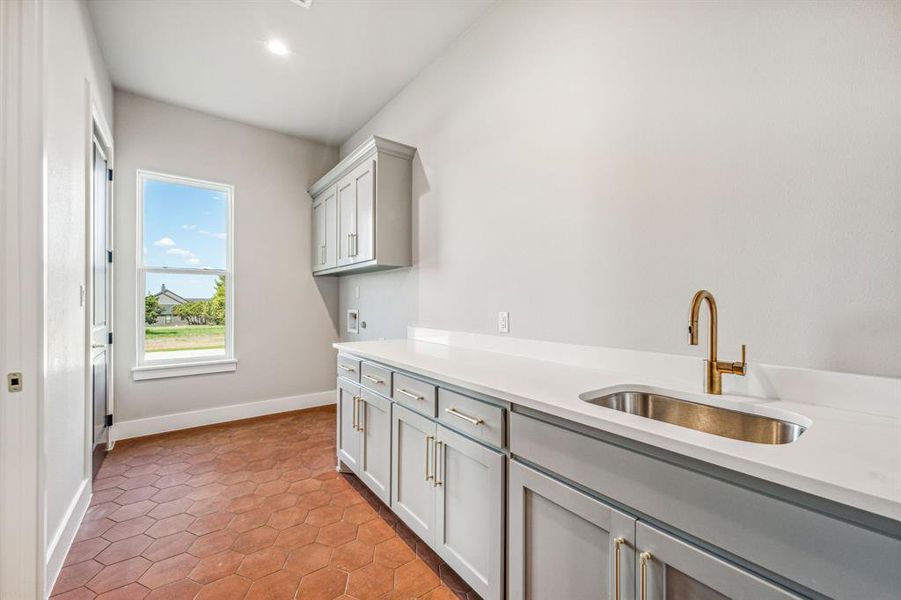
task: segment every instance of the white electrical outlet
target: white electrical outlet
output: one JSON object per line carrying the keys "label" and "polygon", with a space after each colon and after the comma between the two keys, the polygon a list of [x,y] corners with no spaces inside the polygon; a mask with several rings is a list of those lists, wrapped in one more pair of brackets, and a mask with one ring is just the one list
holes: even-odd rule
{"label": "white electrical outlet", "polygon": [[503,311],[498,313],[498,333],[509,333],[509,312]]}

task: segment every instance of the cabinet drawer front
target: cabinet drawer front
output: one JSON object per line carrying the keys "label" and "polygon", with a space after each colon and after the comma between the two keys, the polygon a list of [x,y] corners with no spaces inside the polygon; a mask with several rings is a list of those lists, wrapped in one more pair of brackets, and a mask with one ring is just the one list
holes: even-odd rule
{"label": "cabinet drawer front", "polygon": [[438,419],[449,426],[485,443],[498,447],[504,447],[504,433],[505,409],[441,388],[438,392]]}
{"label": "cabinet drawer front", "polygon": [[395,372],[393,386],[393,400],[416,411],[434,418],[436,414],[436,387],[428,383]]}
{"label": "cabinet drawer front", "polygon": [[360,381],[363,386],[390,398],[392,390],[392,372],[386,368],[367,362],[363,362],[361,366],[361,377]]}
{"label": "cabinet drawer front", "polygon": [[339,376],[358,382],[360,381],[360,360],[350,356],[339,354],[337,360],[337,372]]}

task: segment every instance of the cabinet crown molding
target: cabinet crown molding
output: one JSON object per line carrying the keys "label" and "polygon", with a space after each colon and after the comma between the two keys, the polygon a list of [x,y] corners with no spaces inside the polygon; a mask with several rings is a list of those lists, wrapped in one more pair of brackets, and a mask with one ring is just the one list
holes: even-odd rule
{"label": "cabinet crown molding", "polygon": [[416,148],[378,136],[371,136],[313,184],[308,190],[309,195],[314,199],[327,188],[376,152],[409,160],[416,154]]}

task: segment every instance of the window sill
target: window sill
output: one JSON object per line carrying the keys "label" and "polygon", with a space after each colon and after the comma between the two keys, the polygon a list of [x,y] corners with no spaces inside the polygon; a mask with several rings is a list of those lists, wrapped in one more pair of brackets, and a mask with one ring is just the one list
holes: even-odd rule
{"label": "window sill", "polygon": [[210,361],[183,363],[148,364],[132,368],[132,379],[136,381],[187,376],[236,371],[237,367],[237,359],[220,359]]}

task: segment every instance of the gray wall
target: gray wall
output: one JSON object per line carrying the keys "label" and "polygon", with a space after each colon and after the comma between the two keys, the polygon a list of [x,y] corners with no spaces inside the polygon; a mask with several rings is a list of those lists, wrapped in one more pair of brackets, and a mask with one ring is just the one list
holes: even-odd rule
{"label": "gray wall", "polygon": [[721,357],[737,358],[740,343],[748,343],[751,361],[901,376],[901,14],[899,2],[790,2],[554,2],[504,3],[488,14],[342,146],[343,155],[372,133],[419,147],[414,180],[416,266],[409,270],[341,279],[340,309],[358,307],[368,326],[356,339],[403,336],[406,324],[488,333],[496,331],[497,310],[511,311],[511,336],[698,355],[705,351],[685,344],[688,301],[698,287],[712,290],[720,303]]}
{"label": "gray wall", "polygon": [[[330,345],[336,338],[337,283],[330,279],[313,279],[310,273],[311,200],[305,189],[337,162],[337,149],[119,91],[115,93],[116,127],[116,272],[115,419],[122,421],[291,396],[334,389],[334,352]],[[130,377],[135,361],[136,310],[135,239],[136,172],[139,168],[235,185],[235,336],[237,372],[134,382]]]}

